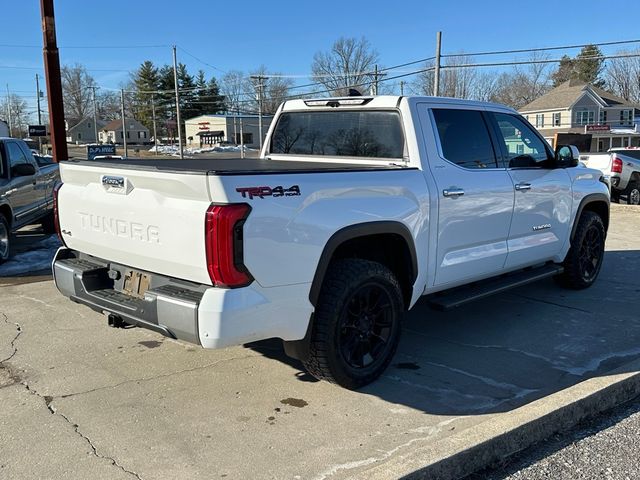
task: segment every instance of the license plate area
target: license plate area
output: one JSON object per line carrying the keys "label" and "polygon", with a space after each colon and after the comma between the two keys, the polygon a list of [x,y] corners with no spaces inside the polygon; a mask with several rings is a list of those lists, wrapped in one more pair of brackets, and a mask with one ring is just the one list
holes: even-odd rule
{"label": "license plate area", "polygon": [[122,287],[122,293],[138,298],[144,298],[145,293],[149,288],[151,279],[150,275],[132,269],[128,269],[124,271]]}

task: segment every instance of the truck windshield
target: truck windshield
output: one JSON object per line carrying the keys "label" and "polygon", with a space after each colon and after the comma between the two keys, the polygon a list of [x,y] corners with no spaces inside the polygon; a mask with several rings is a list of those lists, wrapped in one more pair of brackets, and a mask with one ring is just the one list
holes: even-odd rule
{"label": "truck windshield", "polygon": [[281,115],[273,135],[271,145],[271,153],[278,154],[311,155],[402,159],[404,148],[404,136],[398,113],[393,111],[372,111],[330,111],[308,112],[289,112]]}

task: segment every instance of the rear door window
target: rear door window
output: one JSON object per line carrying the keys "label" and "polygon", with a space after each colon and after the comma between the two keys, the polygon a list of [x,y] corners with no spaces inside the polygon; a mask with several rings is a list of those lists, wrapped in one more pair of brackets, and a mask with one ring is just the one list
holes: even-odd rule
{"label": "rear door window", "polygon": [[312,155],[377,158],[402,158],[404,150],[404,138],[399,113],[394,111],[372,111],[329,111],[307,112],[288,112],[281,115],[272,137],[271,146],[271,154]]}
{"label": "rear door window", "polygon": [[476,169],[497,168],[497,162],[488,128],[480,111],[457,109],[432,109],[439,137],[443,155],[445,159],[461,167],[469,169]]}

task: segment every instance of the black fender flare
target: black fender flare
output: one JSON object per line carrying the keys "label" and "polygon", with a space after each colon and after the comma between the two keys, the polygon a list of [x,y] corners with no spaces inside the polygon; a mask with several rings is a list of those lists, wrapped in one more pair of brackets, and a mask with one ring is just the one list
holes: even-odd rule
{"label": "black fender flare", "polygon": [[[593,193],[585,196],[581,201],[578,207],[571,231],[570,240],[573,241],[576,232],[579,220],[585,208],[588,204],[597,202],[602,203],[606,203],[608,210],[610,206],[610,199],[606,194],[602,193]],[[608,230],[609,222],[609,217],[604,219],[605,227],[605,235]]]}
{"label": "black fender flare", "polygon": [[336,250],[345,242],[356,238],[374,235],[385,234],[394,234],[400,236],[406,243],[409,251],[411,262],[411,284],[415,283],[418,271],[417,256],[414,239],[408,228],[402,223],[398,221],[376,221],[356,224],[345,227],[337,231],[330,237],[325,246],[319,260],[309,293],[309,300],[315,308],[319,296],[323,281],[332,258]]}

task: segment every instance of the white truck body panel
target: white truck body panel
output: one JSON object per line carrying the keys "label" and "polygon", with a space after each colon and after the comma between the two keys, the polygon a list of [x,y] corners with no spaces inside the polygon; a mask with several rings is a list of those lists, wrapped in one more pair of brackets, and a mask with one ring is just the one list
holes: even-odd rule
{"label": "white truck body panel", "polygon": [[[340,111],[389,110],[400,112],[404,136],[404,155],[396,160],[270,154],[270,139],[283,113],[312,110],[303,100],[290,101],[281,106],[271,126],[261,155],[264,162],[339,164],[348,161],[364,167],[343,171],[293,171],[223,173],[146,170],[115,163],[111,166],[68,163],[61,164],[63,186],[59,194],[61,230],[68,249],[165,277],[193,282],[202,296],[197,307],[197,335],[202,346],[216,348],[272,337],[295,340],[304,338],[314,308],[309,295],[325,249],[332,236],[343,229],[372,222],[396,222],[411,233],[417,269],[408,308],[421,296],[548,261],[561,262],[570,248],[570,235],[582,201],[588,194],[608,195],[607,187],[599,180],[601,172],[581,167],[566,169],[462,168],[445,158],[431,110],[451,108],[517,114],[509,108],[485,103],[436,98],[375,97],[365,105],[339,106]],[[205,245],[205,213],[212,204],[247,203],[252,208],[243,226],[243,262],[254,280],[246,287],[231,289],[214,287],[208,273]],[[247,198],[242,189],[264,186],[299,187],[300,195]],[[116,192],[109,189],[110,176],[125,178],[124,188]],[[68,296],[73,287],[69,281],[57,280],[60,289]],[[445,191],[464,189],[463,196],[444,196]],[[531,188],[520,192],[515,185],[526,183]]]}
{"label": "white truck body panel", "polygon": [[[130,170],[61,163],[61,179],[64,185],[59,191],[59,201],[66,207],[60,209],[59,216],[62,229],[73,233],[64,236],[64,241],[69,248],[149,271],[205,284],[211,284],[206,267],[204,244],[204,215],[211,203],[206,175],[177,175],[173,173],[153,172],[142,170]],[[128,195],[111,192],[102,182],[104,176],[124,174],[127,180]]]}

